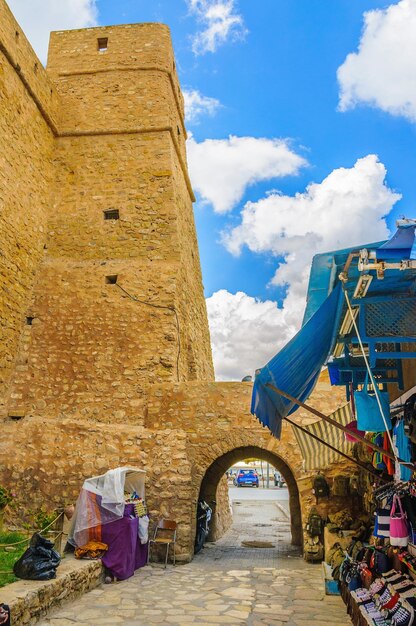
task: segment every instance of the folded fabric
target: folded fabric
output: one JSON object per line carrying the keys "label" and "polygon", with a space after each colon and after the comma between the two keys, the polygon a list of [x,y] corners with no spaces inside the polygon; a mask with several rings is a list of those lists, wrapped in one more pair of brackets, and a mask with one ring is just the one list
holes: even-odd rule
{"label": "folded fabric", "polygon": [[101,558],[105,554],[108,549],[108,545],[104,543],[96,541],[89,541],[88,543],[80,547],[75,550],[75,557],[79,559],[83,558],[88,559],[94,559]]}

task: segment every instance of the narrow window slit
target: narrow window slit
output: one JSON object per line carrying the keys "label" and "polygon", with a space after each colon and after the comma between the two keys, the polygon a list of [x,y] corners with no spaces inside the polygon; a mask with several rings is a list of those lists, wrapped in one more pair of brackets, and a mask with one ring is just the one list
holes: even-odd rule
{"label": "narrow window slit", "polygon": [[106,37],[104,38],[98,38],[97,40],[98,48],[99,52],[103,52],[107,51],[108,47],[108,38]]}
{"label": "narrow window slit", "polygon": [[27,316],[26,319],[26,325],[32,326],[33,324],[34,317],[32,316]]}
{"label": "narrow window slit", "polygon": [[120,217],[118,209],[110,209],[104,211],[104,219],[107,220],[119,220]]}
{"label": "narrow window slit", "polygon": [[9,418],[15,421],[16,421],[20,420],[26,416],[22,413],[9,413]]}

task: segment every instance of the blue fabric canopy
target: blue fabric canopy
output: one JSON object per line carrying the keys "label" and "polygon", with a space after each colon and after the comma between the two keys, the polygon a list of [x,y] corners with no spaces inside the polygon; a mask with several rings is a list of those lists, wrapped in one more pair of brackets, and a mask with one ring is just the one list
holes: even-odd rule
{"label": "blue fabric canopy", "polygon": [[334,342],[334,329],[338,327],[336,321],[340,314],[340,296],[341,286],[339,283],[318,310],[292,339],[260,372],[256,377],[253,389],[251,412],[255,415],[263,425],[269,428],[273,435],[280,438],[282,419],[297,409],[298,405],[284,398],[265,385],[270,383],[302,401],[307,399],[314,387]]}
{"label": "blue fabric canopy", "polygon": [[[399,220],[397,232],[389,240],[316,255],[313,259],[308,291],[306,308],[302,328],[293,338],[256,376],[253,390],[251,412],[279,439],[283,418],[295,411],[299,405],[286,399],[266,386],[268,382],[302,402],[308,398],[317,383],[322,367],[330,357],[338,337],[341,319],[345,305],[339,274],[344,268],[350,253],[365,248],[374,255],[377,260],[416,259],[415,220]],[[415,298],[416,270],[409,268],[393,268],[380,280],[373,280],[366,295],[393,299],[399,295],[411,294]],[[344,287],[351,300],[361,274],[356,256],[354,262],[349,264],[348,275]]]}

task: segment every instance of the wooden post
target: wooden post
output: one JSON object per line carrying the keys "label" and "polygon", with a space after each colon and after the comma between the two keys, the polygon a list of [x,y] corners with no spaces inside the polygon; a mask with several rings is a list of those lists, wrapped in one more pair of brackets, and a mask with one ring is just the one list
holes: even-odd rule
{"label": "wooden post", "polygon": [[381,476],[373,469],[368,467],[364,464],[350,456],[339,450],[333,446],[309,431],[305,428],[299,425],[295,422],[286,417],[285,420],[294,427],[300,430],[319,442],[326,446],[338,454],[342,456],[351,462],[355,464],[376,477],[385,482],[391,482],[391,479],[387,479]]}
{"label": "wooden post", "polygon": [[[350,430],[341,424],[317,410],[276,387],[270,383],[267,383],[266,386],[295,404],[305,409],[320,418],[346,433],[351,435]],[[379,452],[383,455],[395,461],[396,459],[393,453],[378,446],[359,434],[354,432],[353,435],[356,440],[360,441],[369,447]],[[399,458],[397,458],[400,464],[415,470],[415,464],[407,462]]]}

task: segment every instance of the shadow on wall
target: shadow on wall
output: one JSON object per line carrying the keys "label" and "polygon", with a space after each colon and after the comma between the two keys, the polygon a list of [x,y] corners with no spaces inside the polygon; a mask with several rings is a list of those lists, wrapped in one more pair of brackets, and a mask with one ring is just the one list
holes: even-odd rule
{"label": "shadow on wall", "polygon": [[[302,520],[298,487],[291,469],[283,459],[274,453],[256,446],[243,446],[230,451],[216,459],[207,470],[201,484],[199,498],[211,503],[217,499],[217,490],[226,471],[234,464],[248,458],[254,458],[262,460],[275,467],[283,476],[286,481],[289,492],[289,502],[291,526],[291,545],[303,546]],[[217,528],[219,519],[227,516],[220,508],[229,506],[228,499],[220,498],[213,508],[213,518],[211,524],[210,539],[218,539],[220,535]]]}

